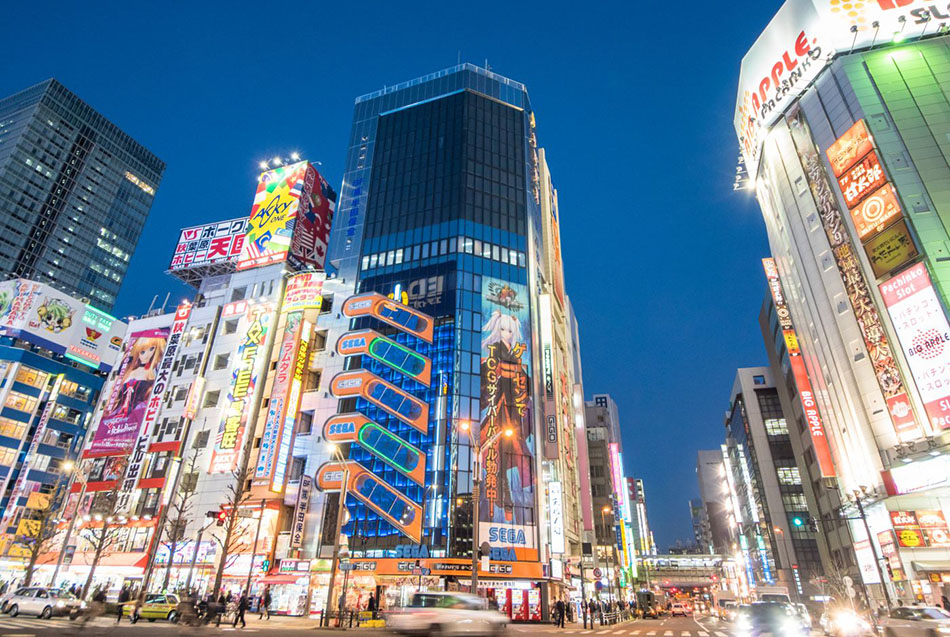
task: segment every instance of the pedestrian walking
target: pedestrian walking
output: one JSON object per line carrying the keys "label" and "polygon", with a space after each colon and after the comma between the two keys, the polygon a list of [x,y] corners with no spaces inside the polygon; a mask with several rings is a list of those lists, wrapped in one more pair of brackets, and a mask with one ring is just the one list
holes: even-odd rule
{"label": "pedestrian walking", "polygon": [[563,599],[558,599],[555,606],[556,610],[556,627],[564,628],[565,610],[565,605]]}
{"label": "pedestrian walking", "polygon": [[369,611],[372,619],[376,618],[377,603],[376,602],[375,596],[373,592],[371,592],[367,604],[367,611]]}
{"label": "pedestrian walking", "polygon": [[260,604],[260,615],[259,619],[265,619],[269,620],[270,616],[269,607],[271,603],[272,599],[269,585],[265,587],[265,588],[261,597]]}
{"label": "pedestrian walking", "polygon": [[248,600],[245,592],[242,591],[241,595],[237,602],[235,617],[232,626],[236,627],[239,620],[241,623],[241,627],[246,628],[245,613],[248,607]]}
{"label": "pedestrian walking", "polygon": [[123,586],[118,596],[118,608],[117,615],[116,624],[119,624],[122,618],[124,609],[124,604],[130,601],[131,597],[130,592],[128,586]]}

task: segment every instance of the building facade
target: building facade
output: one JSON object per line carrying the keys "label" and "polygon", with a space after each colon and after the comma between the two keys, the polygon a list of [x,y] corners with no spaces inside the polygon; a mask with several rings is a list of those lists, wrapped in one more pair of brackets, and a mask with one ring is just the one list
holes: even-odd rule
{"label": "building facade", "polygon": [[[797,395],[805,413],[815,452],[805,458],[815,475],[838,491],[820,506],[819,525],[847,520],[864,589],[872,605],[912,599],[936,603],[948,592],[946,501],[946,388],[950,386],[943,335],[947,330],[947,216],[950,212],[946,189],[950,167],[946,158],[947,80],[937,69],[944,67],[950,45],[938,15],[919,2],[869,3],[852,13],[834,12],[819,3],[788,1],[743,60],[736,120],[746,168],[765,219],[778,284],[788,309],[780,318],[783,336],[795,349],[790,354]],[[788,52],[776,73],[785,81],[774,87],[769,69]],[[837,530],[830,549],[847,541]],[[807,33],[796,46],[796,34]]]}
{"label": "building facade", "polygon": [[0,524],[0,573],[23,577],[39,560],[40,554],[49,550],[47,541],[52,537],[61,507],[74,480],[75,468],[108,372],[116,365],[126,325],[116,318],[44,284],[24,279],[13,279],[0,283],[0,406],[0,508],[3,512]]}
{"label": "building facade", "polygon": [[787,423],[769,367],[739,368],[730,398],[730,407],[725,419],[726,441],[723,450],[731,499],[739,505],[733,529],[744,565],[749,589],[776,584],[786,587],[791,595],[800,599],[812,594],[810,580],[820,578],[822,571],[814,533],[803,523],[809,515],[800,472],[790,441]]}
{"label": "building facade", "polygon": [[697,454],[697,466],[696,470],[701,502],[705,512],[705,526],[701,545],[709,554],[732,555],[729,515],[729,492],[724,480],[725,469],[721,450],[699,450]]}
{"label": "building facade", "polygon": [[[563,283],[556,193],[537,136],[534,116],[525,86],[478,67],[466,64],[357,98],[338,220],[331,239],[330,257],[337,279],[355,284],[357,294],[329,335],[331,343],[349,343],[368,330],[399,345],[424,373],[398,367],[359,349],[348,349],[326,369],[337,405],[316,417],[327,434],[339,424],[377,431],[414,459],[412,472],[384,452],[341,434],[337,439],[343,460],[328,460],[317,473],[318,488],[344,465],[354,478],[346,495],[347,521],[342,529],[353,572],[346,576],[353,598],[373,592],[388,605],[400,605],[420,586],[470,587],[472,544],[491,546],[489,569],[479,569],[479,592],[513,618],[534,622],[548,617],[550,599],[580,595],[577,569],[581,560],[583,524],[577,459],[573,328],[569,302]],[[403,570],[410,553],[431,571],[418,581],[407,581]],[[413,323],[395,323],[362,307],[389,308],[393,302]],[[326,515],[322,536],[333,538],[335,515]],[[326,485],[329,512],[338,503],[337,487]],[[406,410],[401,414],[389,400],[399,400]],[[314,458],[327,453],[314,447]]]}
{"label": "building facade", "polygon": [[75,297],[86,300],[108,311],[112,308],[144,226],[166,164],[55,80],[51,79],[0,100],[0,210],[6,223],[0,241],[0,277],[23,277],[48,284]]}

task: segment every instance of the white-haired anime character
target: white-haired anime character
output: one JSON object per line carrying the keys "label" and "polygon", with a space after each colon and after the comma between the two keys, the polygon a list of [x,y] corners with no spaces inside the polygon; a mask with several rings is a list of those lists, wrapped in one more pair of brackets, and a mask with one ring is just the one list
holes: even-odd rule
{"label": "white-haired anime character", "polygon": [[524,349],[522,330],[520,321],[516,316],[504,313],[496,309],[491,316],[483,329],[486,333],[482,340],[482,350],[488,350],[491,346],[501,343],[505,346],[505,351],[495,353],[501,360],[520,360],[520,354]]}
{"label": "white-haired anime character", "polygon": [[481,373],[481,427],[479,436],[483,444],[492,433],[512,429],[514,434],[492,443],[497,452],[485,463],[486,487],[481,496],[485,506],[482,510],[490,521],[502,523],[523,523],[527,496],[532,495],[534,482],[530,436],[530,417],[528,413],[530,398],[530,380],[525,360],[526,348],[521,322],[516,315],[495,309],[483,327]]}

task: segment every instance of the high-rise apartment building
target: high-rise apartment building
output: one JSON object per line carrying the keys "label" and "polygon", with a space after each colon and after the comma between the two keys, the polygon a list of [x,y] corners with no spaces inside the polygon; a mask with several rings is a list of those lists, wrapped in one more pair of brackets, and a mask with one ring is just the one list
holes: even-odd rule
{"label": "high-rise apartment building", "polygon": [[112,308],[144,226],[166,164],[57,81],[51,79],[0,100],[0,214],[4,225],[0,234],[0,278],[23,277],[42,282],[108,310]]}
{"label": "high-rise apartment building", "polygon": [[788,426],[768,367],[738,369],[725,419],[726,437],[723,453],[731,499],[735,504],[733,534],[739,550],[748,588],[778,584],[785,586],[794,597],[802,598],[813,593],[805,590],[812,578],[820,577],[822,572],[814,532],[795,520],[805,520],[809,515],[800,473],[789,438]]}
{"label": "high-rise apartment building", "polygon": [[[950,290],[948,125],[950,80],[944,75],[950,44],[941,12],[919,1],[860,3],[846,12],[826,2],[787,0],[742,61],[735,122],[749,179],[761,206],[774,262],[766,262],[772,292],[781,291],[783,306],[772,341],[784,340],[788,346],[775,352],[781,367],[791,371],[812,447],[802,453],[810,475],[818,478],[816,495],[830,486],[838,493],[817,495],[820,507],[815,522],[830,537],[830,551],[849,542],[838,523],[847,521],[859,573],[873,604],[911,598],[938,604],[950,591],[947,513],[943,491],[950,477],[946,458],[950,445],[950,349],[946,348],[948,294]],[[840,553],[829,561],[833,578],[855,568],[847,553]]]}

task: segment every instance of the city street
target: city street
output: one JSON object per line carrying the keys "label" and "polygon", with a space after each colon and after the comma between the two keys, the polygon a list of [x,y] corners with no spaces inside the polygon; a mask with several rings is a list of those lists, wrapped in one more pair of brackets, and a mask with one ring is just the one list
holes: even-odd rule
{"label": "city street", "polygon": [[[134,629],[136,635],[163,635],[203,633],[207,634],[241,632],[278,636],[298,634],[302,631],[318,631],[322,633],[336,633],[341,631],[337,629],[318,629],[314,622],[297,619],[275,618],[270,621],[260,621],[254,616],[248,618],[247,629],[235,628],[228,625],[198,629],[161,622],[150,623],[142,622],[133,626],[126,623],[115,625],[114,620],[101,618],[81,631],[76,624],[61,619],[45,620],[21,617],[11,618],[3,615],[0,619],[0,637],[23,637],[53,635],[130,635]],[[679,617],[656,620],[637,620],[606,627],[596,626],[592,629],[585,629],[579,625],[570,625],[562,630],[549,625],[512,625],[508,632],[509,637],[517,637],[523,633],[639,637],[730,637],[735,634],[730,624],[713,619],[702,617],[697,619]],[[392,634],[384,629],[361,628],[348,630],[369,636]],[[813,635],[819,635],[819,631],[813,631]]]}

